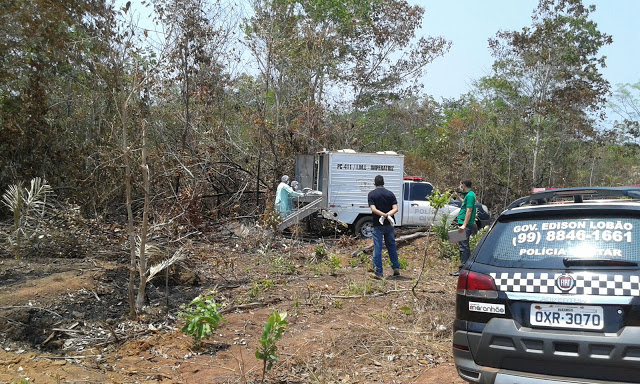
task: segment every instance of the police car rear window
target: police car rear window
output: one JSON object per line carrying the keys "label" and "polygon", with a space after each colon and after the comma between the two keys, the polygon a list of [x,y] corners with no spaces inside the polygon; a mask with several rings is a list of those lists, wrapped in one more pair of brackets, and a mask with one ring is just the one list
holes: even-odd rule
{"label": "police car rear window", "polygon": [[501,266],[520,266],[528,268],[564,268],[563,259],[618,260],[640,263],[640,220],[632,218],[618,218],[604,217],[600,218],[544,219],[521,220],[497,224],[486,240],[476,257],[477,262]]}

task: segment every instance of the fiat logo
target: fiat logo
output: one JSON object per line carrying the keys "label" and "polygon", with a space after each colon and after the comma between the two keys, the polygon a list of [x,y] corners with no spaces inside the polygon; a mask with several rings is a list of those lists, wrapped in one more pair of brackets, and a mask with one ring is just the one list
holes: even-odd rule
{"label": "fiat logo", "polygon": [[567,274],[559,276],[556,280],[556,285],[561,291],[566,292],[571,290],[575,285],[575,281],[573,277]]}

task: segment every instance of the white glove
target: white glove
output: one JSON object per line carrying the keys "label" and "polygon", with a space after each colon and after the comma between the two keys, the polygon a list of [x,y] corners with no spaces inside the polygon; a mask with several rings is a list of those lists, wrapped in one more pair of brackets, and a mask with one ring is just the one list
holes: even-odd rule
{"label": "white glove", "polygon": [[387,218],[392,226],[395,226],[395,222],[392,216],[388,216]]}
{"label": "white glove", "polygon": [[384,225],[384,219],[386,219],[382,216],[380,216],[379,221],[381,225]]}

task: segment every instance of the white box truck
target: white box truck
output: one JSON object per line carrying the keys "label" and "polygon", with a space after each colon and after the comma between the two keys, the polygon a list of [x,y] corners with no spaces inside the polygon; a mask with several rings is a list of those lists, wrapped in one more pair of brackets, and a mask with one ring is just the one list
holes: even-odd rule
{"label": "white box truck", "polygon": [[438,216],[434,222],[435,209],[431,208],[428,198],[433,189],[433,185],[418,178],[404,178],[404,156],[394,152],[360,153],[351,150],[321,151],[315,155],[301,155],[296,158],[296,178],[303,189],[310,192],[298,201],[307,204],[283,219],[279,229],[286,228],[300,221],[304,218],[316,212],[322,212],[323,217],[345,223],[357,234],[363,237],[372,237],[372,215],[368,203],[368,193],[375,188],[373,183],[376,175],[383,175],[385,182],[385,187],[395,194],[398,201],[398,213],[394,216],[396,226],[427,226],[433,223],[440,223],[441,217],[446,216],[449,222],[453,221],[459,210],[455,205],[447,205],[438,212]]}

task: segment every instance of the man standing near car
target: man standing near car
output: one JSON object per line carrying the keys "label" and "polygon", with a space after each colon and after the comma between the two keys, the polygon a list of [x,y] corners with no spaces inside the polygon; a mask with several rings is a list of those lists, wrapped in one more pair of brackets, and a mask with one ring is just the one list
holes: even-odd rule
{"label": "man standing near car", "polygon": [[477,233],[477,227],[475,223],[476,217],[476,194],[471,190],[472,184],[470,179],[461,180],[459,187],[464,197],[457,218],[457,222],[459,226],[458,232],[465,233],[465,239],[458,242],[460,257],[460,263],[459,270],[452,275],[456,276],[459,275],[459,271],[469,258],[471,253],[469,242],[469,238]]}
{"label": "man standing near car", "polygon": [[383,238],[387,249],[392,266],[394,276],[399,276],[399,263],[395,240],[394,227],[395,222],[393,216],[398,210],[398,204],[395,195],[384,187],[384,179],[382,175],[377,175],[374,180],[375,189],[368,194],[368,203],[373,214],[373,238],[374,248],[373,257],[374,277],[380,280],[383,276],[382,257],[382,242]]}

